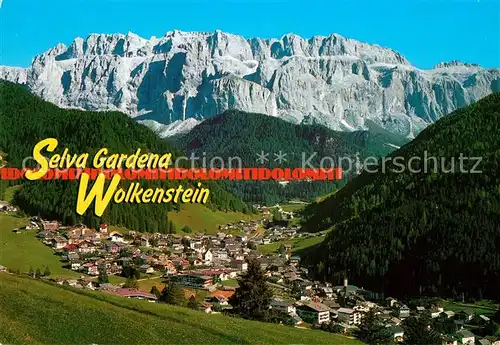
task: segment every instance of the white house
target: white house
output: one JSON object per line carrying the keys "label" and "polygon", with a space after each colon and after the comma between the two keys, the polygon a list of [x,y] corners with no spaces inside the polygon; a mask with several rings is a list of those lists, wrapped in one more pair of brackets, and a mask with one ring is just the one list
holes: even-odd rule
{"label": "white house", "polygon": [[361,322],[361,313],[353,309],[347,308],[340,308],[337,310],[338,320],[341,322],[343,322],[349,325],[359,325]]}
{"label": "white house", "polygon": [[149,238],[145,236],[142,236],[140,240],[140,242],[141,246],[146,247],[150,247]]}
{"label": "white house", "polygon": [[492,320],[488,317],[484,315],[479,315],[479,318],[485,322],[487,323],[491,321]]}
{"label": "white house", "polygon": [[332,298],[334,295],[333,289],[330,287],[325,287],[324,286],[323,291],[327,298]]}
{"label": "white house", "polygon": [[398,317],[401,318],[405,318],[410,316],[410,310],[406,305],[402,304],[400,304],[398,310]]}
{"label": "white house", "polygon": [[209,249],[204,253],[203,258],[203,260],[206,265],[211,265],[213,261],[213,255],[210,249]]}
{"label": "white house", "polygon": [[217,250],[212,253],[212,259],[224,260],[228,259],[228,255],[226,251],[224,250]]}
{"label": "white house", "polygon": [[293,302],[286,301],[279,299],[273,299],[270,304],[272,309],[288,314],[292,314],[291,313],[295,314],[296,312],[296,308]]}
{"label": "white house", "polygon": [[190,239],[189,241],[189,245],[191,249],[196,249],[201,247],[202,245],[202,241],[199,239]]}
{"label": "white house", "polygon": [[476,343],[479,345],[492,345],[491,341],[487,340],[489,339],[484,338],[479,340]]}
{"label": "white house", "polygon": [[444,314],[445,314],[447,318],[452,318],[455,314],[455,312],[453,311],[445,311]]}
{"label": "white house", "polygon": [[246,261],[242,260],[232,260],[231,263],[231,267],[232,267],[238,270],[242,271],[246,271],[248,268],[248,264]]}
{"label": "white house", "polygon": [[141,272],[143,273],[150,274],[154,273],[154,268],[152,266],[145,264],[140,267]]}
{"label": "white house", "polygon": [[124,243],[124,237],[121,233],[117,232],[111,232],[109,235],[109,239],[113,242],[117,242]]}
{"label": "white house", "polygon": [[389,326],[388,329],[389,331],[392,335],[394,340],[399,342],[402,341],[403,341],[404,333],[404,329],[398,326]]}
{"label": "white house", "polygon": [[432,309],[431,308],[430,313],[431,318],[435,318],[439,317],[440,313],[441,315],[442,309],[441,311],[437,309]]}
{"label": "white house", "polygon": [[457,335],[461,343],[462,344],[473,345],[475,342],[475,335],[471,332],[465,329],[463,329],[459,331],[458,330]]}
{"label": "white house", "polygon": [[303,304],[296,307],[297,313],[305,322],[322,324],[323,323],[330,323],[330,309],[325,305],[320,303],[312,302],[304,302]]}

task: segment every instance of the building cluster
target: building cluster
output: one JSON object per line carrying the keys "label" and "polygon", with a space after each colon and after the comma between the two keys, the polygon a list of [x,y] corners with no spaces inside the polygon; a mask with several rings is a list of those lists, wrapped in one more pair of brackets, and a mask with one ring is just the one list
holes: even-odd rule
{"label": "building cluster", "polygon": [[274,277],[274,281],[286,290],[281,296],[275,296],[271,303],[271,307],[277,311],[286,313],[295,320],[294,324],[299,324],[303,322],[319,325],[333,322],[339,325],[346,331],[359,325],[365,313],[371,309],[377,307],[376,303],[369,300],[378,297],[374,293],[348,284],[346,279],[343,286],[334,286],[328,282],[312,281],[307,279],[307,269],[291,264],[289,260],[289,265],[281,272],[272,272],[270,277]]}
{"label": "building cluster", "polygon": [[[307,280],[301,276],[305,269],[298,269],[293,270],[287,269],[278,283],[284,287],[288,287],[288,291],[281,296],[275,296],[271,302],[271,308],[288,315],[292,324],[299,324],[304,322],[318,326],[322,324],[335,324],[341,332],[347,332],[352,329],[356,329],[363,321],[364,316],[371,310],[393,338],[396,343],[404,340],[404,330],[401,323],[409,316],[430,318],[436,327],[431,330],[442,339],[442,345],[500,345],[500,337],[494,336],[483,337],[475,335],[474,331],[482,335],[481,330],[489,326],[492,321],[488,316],[475,313],[471,310],[464,310],[456,312],[438,306],[427,308],[420,306],[410,308],[405,304],[393,298],[381,299],[382,295],[348,284],[347,279],[342,286],[333,286],[329,283]],[[450,332],[438,331],[448,328],[436,326],[444,324],[453,325]]]}
{"label": "building cluster", "polygon": [[286,220],[290,220],[294,219],[295,214],[292,212],[283,210],[283,208],[278,204],[277,204],[273,206],[265,206],[258,204],[254,204],[253,206],[254,210],[258,211],[259,212],[264,216],[269,216],[276,213],[279,213],[282,219]]}
{"label": "building cluster", "polygon": [[[13,229],[17,231],[36,229],[40,240],[59,254],[71,269],[86,275],[80,279],[61,281],[59,283],[81,288],[98,289],[125,297],[154,301],[158,298],[152,294],[109,284],[97,284],[95,278],[105,270],[107,275],[120,275],[126,266],[132,266],[145,275],[155,273],[187,288],[207,290],[209,294],[199,308],[210,313],[214,306],[229,307],[228,299],[234,289],[224,285],[226,281],[233,280],[248,269],[248,259],[255,259],[259,263],[275,293],[270,305],[271,309],[286,317],[287,323],[294,325],[305,323],[316,325],[334,324],[345,333],[359,326],[367,312],[374,310],[376,315],[396,342],[404,340],[403,320],[411,316],[419,317],[425,315],[438,322],[455,324],[454,331],[449,334],[438,334],[446,345],[472,344],[491,345],[500,345],[500,339],[477,337],[472,330],[487,326],[491,321],[488,317],[467,311],[455,312],[436,307],[428,308],[421,306],[410,308],[404,303],[393,298],[383,299],[382,295],[348,284],[347,278],[343,285],[335,286],[330,283],[310,280],[307,268],[300,265],[300,257],[292,254],[292,245],[282,242],[278,252],[272,255],[264,255],[256,249],[255,245],[265,243],[264,239],[279,240],[302,235],[294,228],[273,226],[262,232],[258,231],[259,223],[242,221],[221,226],[219,233],[186,235],[174,234],[143,234],[131,231],[126,234],[110,230],[105,223],[95,230],[82,225],[64,227],[57,222],[46,221],[34,216],[24,229]],[[240,229],[238,236],[223,231]]]}
{"label": "building cluster", "polygon": [[412,316],[417,317],[424,317],[432,320],[433,327],[432,331],[436,333],[441,338],[444,345],[456,345],[463,344],[472,345],[476,344],[485,345],[500,345],[500,337],[485,337],[479,336],[474,333],[482,334],[484,329],[490,325],[492,321],[488,316],[476,313],[470,309],[464,309],[456,312],[437,305],[431,305],[430,307],[420,306],[416,306],[412,308],[394,298],[389,297],[385,300],[386,304],[382,307],[377,307],[382,318],[391,318],[399,324],[406,318]]}
{"label": "building cluster", "polygon": [[[294,212],[286,211],[278,204],[271,207],[263,206],[256,204],[252,207],[257,211],[261,213],[264,219],[262,223],[265,229],[264,233],[254,237],[253,241],[257,244],[268,244],[273,242],[277,242],[290,239],[294,239],[312,237],[318,237],[323,236],[327,233],[325,231],[313,233],[309,233],[302,230],[301,226],[296,221],[294,226],[292,221],[296,216]],[[276,215],[279,215],[280,220],[276,220]]]}
{"label": "building cluster", "polygon": [[[66,227],[55,221],[47,221],[34,216],[25,228],[13,230],[17,232],[34,229],[38,231],[37,236],[43,243],[54,250],[71,270],[90,276],[97,276],[105,272],[108,275],[121,275],[125,266],[132,266],[144,274],[156,274],[173,280],[186,287],[201,288],[213,291],[217,285],[224,285],[224,281],[236,278],[238,273],[244,272],[247,268],[247,258],[257,259],[263,267],[284,265],[287,259],[276,256],[264,256],[250,244],[254,244],[247,234],[233,235],[221,231],[215,234],[202,234],[190,235],[151,233],[143,234],[132,231],[125,234],[110,230],[106,224],[102,224],[98,229],[91,229],[84,225]],[[243,227],[255,227],[255,223],[242,221],[237,224]],[[235,226],[231,224],[226,227]]]}

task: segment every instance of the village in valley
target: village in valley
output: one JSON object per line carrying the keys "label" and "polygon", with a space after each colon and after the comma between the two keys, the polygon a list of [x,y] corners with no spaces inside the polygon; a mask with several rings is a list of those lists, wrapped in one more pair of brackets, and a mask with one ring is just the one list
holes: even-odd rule
{"label": "village in valley", "polygon": [[[58,222],[32,217],[24,227],[12,229],[15,233],[35,232],[38,240],[53,250],[54,254],[60,257],[62,266],[78,274],[79,278],[52,277],[48,271],[30,269],[29,276],[48,280],[78,289],[98,290],[110,294],[152,302],[158,302],[158,291],[166,284],[173,282],[184,288],[188,298],[202,298],[196,308],[207,313],[219,313],[231,308],[228,300],[238,286],[238,279],[248,269],[248,260],[257,260],[274,292],[270,307],[282,316],[282,323],[301,328],[316,328],[335,333],[350,334],[360,326],[365,315],[371,311],[378,315],[395,343],[404,340],[403,320],[411,316],[428,317],[443,325],[439,333],[443,344],[450,345],[467,344],[500,345],[498,337],[479,336],[492,322],[488,316],[470,309],[449,308],[438,299],[422,299],[421,304],[415,303],[410,304],[350,284],[346,277],[342,284],[336,285],[326,282],[310,280],[307,267],[302,264],[295,245],[299,241],[315,239],[314,243],[319,243],[327,233],[302,233],[299,222],[294,221],[295,213],[279,206],[269,207],[254,205],[255,212],[261,216],[256,219],[242,220],[222,225],[213,233],[141,233],[137,231],[112,230],[107,224],[101,224],[98,229],[91,229],[84,225],[64,226]],[[1,203],[0,210],[8,214],[17,212],[16,208],[6,203]],[[6,267],[0,266],[0,271],[8,271]]]}

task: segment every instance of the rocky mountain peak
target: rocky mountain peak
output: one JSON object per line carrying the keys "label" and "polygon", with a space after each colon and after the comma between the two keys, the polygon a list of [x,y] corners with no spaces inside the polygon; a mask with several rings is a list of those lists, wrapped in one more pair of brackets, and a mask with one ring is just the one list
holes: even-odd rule
{"label": "rocky mountain peak", "polygon": [[439,68],[456,67],[481,67],[477,64],[469,63],[465,63],[461,61],[457,60],[452,60],[454,61],[444,62],[439,63],[433,67],[435,68]]}
{"label": "rocky mountain peak", "polygon": [[[130,32],[126,34],[93,34],[84,39],[78,37],[68,46],[61,44],[36,57],[26,70],[0,66],[0,78],[26,83],[33,92],[60,106],[97,110],[120,110],[155,127],[162,133],[172,133],[171,127],[184,130],[196,122],[230,109],[235,109],[266,114],[294,122],[313,121],[337,130],[365,129],[374,124],[405,136],[413,136],[430,123],[458,108],[475,101],[496,90],[500,84],[500,73],[498,69],[483,69],[477,66],[455,62],[440,64],[431,70],[421,70],[411,65],[403,55],[391,49],[361,42],[335,34],[305,39],[292,33],[275,39],[247,38],[218,30],[214,32],[185,32],[174,30],[166,33],[163,37],[146,39]],[[174,124],[162,131],[159,127]],[[196,120],[183,125],[187,119]]]}

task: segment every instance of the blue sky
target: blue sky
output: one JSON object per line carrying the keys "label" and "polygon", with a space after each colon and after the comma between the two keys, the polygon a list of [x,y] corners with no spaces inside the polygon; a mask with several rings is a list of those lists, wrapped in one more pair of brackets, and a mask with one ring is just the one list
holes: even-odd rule
{"label": "blue sky", "polygon": [[362,41],[389,47],[399,51],[418,67],[429,68],[441,61],[459,60],[481,64],[485,67],[500,67],[500,0],[430,0],[426,1],[388,0],[315,1],[259,0],[206,1],[196,0],[44,0],[3,0],[0,10],[0,65],[28,66],[34,56],[43,52],[60,42],[68,44],[77,36],[85,37],[91,33],[111,33],[132,31],[144,37],[161,36],[173,29],[188,31],[213,31],[217,29],[249,37],[279,37],[286,33],[292,32],[307,38],[316,35],[335,33]]}

